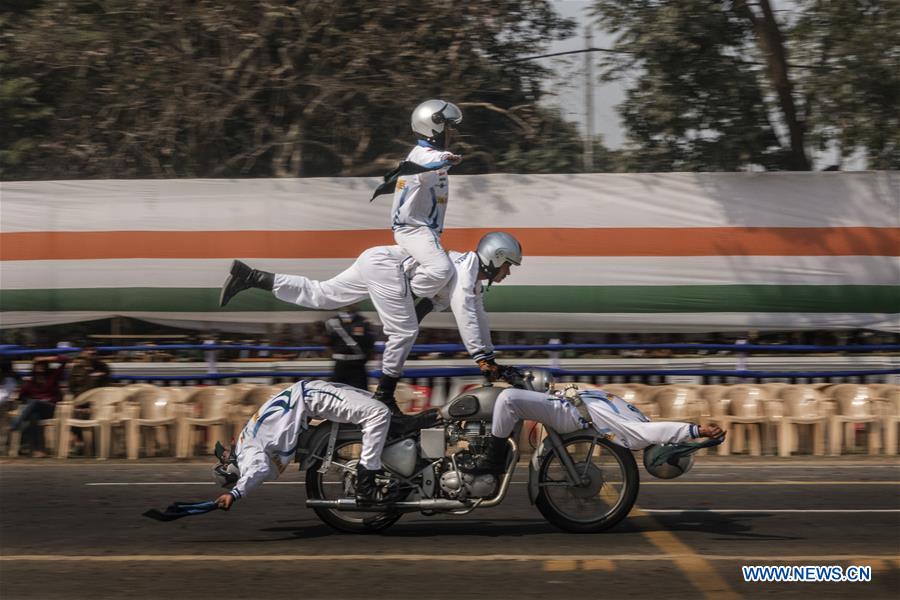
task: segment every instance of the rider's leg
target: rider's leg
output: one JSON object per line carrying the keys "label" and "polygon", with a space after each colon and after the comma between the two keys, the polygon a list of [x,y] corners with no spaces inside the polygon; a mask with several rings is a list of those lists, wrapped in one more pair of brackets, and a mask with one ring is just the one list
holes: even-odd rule
{"label": "rider's leg", "polygon": [[486,453],[475,459],[476,468],[472,473],[500,473],[505,469],[508,458],[508,440],[517,422],[524,420],[533,420],[541,422],[562,433],[576,430],[582,428],[577,410],[567,400],[539,392],[508,388],[501,392],[495,401],[493,413],[491,436]]}
{"label": "rider's leg", "polygon": [[509,436],[517,422],[524,420],[536,420],[560,433],[566,433],[583,428],[578,411],[567,399],[544,393],[512,388],[508,388],[499,394],[494,405],[492,425],[492,436],[505,438]]}
{"label": "rider's leg", "polygon": [[381,457],[390,424],[390,411],[384,404],[373,399],[367,392],[344,386],[327,386],[323,388],[332,394],[316,394],[317,400],[310,402],[310,408],[317,416],[340,423],[351,423],[362,426],[362,446],[357,467],[357,477],[356,498],[359,503],[371,503],[377,501],[377,489],[375,477],[382,469]]}
{"label": "rider's leg", "polygon": [[418,298],[431,298],[448,283],[453,273],[453,266],[446,251],[441,245],[439,235],[433,230],[427,227],[418,226],[414,227],[398,227],[394,232],[395,241],[409,253],[418,264],[410,281],[412,291]]}
{"label": "rider's leg", "polygon": [[341,273],[326,281],[313,280],[303,276],[280,274],[274,276],[273,294],[280,300],[309,308],[323,310],[335,310],[366,299],[368,295],[368,290],[360,268],[358,259],[353,265]]}
{"label": "rider's leg", "polygon": [[375,394],[376,399],[386,404],[394,415],[402,415],[394,397],[395,388],[403,370],[403,366],[418,334],[418,326],[413,299],[399,261],[388,255],[374,254],[366,264],[362,274],[366,280],[371,300],[379,316],[387,339],[382,355],[382,376]]}

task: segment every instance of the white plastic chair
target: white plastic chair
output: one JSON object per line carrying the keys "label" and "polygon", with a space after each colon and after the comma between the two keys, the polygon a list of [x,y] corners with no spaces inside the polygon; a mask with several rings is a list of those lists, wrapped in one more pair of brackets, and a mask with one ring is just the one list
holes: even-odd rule
{"label": "white plastic chair", "polygon": [[812,430],[812,453],[818,456],[825,455],[825,429],[828,417],[825,413],[824,396],[814,388],[800,385],[780,389],[780,393],[783,403],[784,413],[776,422],[777,427],[778,455],[782,457],[789,457],[799,444],[799,426],[809,426]]}
{"label": "white plastic chair", "polygon": [[[92,435],[95,448],[94,454],[97,459],[108,459],[110,454],[112,435],[112,426],[124,424],[120,409],[126,393],[122,387],[100,387],[88,390],[80,395],[71,402],[62,403],[68,406],[65,418],[59,421],[60,430],[57,457],[64,459],[68,457],[72,440],[71,429],[80,429]],[[90,407],[90,415],[88,419],[74,417],[74,410],[85,405]]]}
{"label": "white plastic chair", "polygon": [[[56,405],[53,418],[49,419],[43,419],[38,421],[38,426],[42,428],[44,441],[51,456],[58,453],[60,432],[59,421],[68,419],[71,414],[71,402],[61,402]],[[9,432],[8,441],[8,456],[13,457],[18,457],[21,447],[22,429],[18,430]],[[9,418],[14,418],[22,408],[21,405],[17,410],[9,414]],[[33,452],[38,449],[32,449]]]}
{"label": "white plastic chair", "polygon": [[[157,448],[167,447],[172,454],[178,456],[178,435],[180,427],[179,419],[183,416],[180,406],[179,394],[166,387],[152,387],[139,390],[130,396],[127,407],[126,440],[127,458],[131,460],[139,459],[141,445],[149,456],[155,456]],[[144,428],[153,428],[148,432],[143,432]],[[141,435],[147,433],[152,435]]]}
{"label": "white plastic chair", "polygon": [[653,400],[658,409],[658,419],[663,420],[697,422],[705,405],[701,403],[694,389],[676,384],[661,387],[654,392]]}
{"label": "white plastic chair", "polygon": [[749,435],[749,455],[758,457],[762,452],[762,434],[768,419],[765,413],[765,402],[768,398],[766,392],[758,386],[748,385],[736,385],[730,387],[723,398],[727,400],[728,412],[717,417],[721,428],[729,431],[723,443],[718,446],[720,455],[725,456],[729,455],[732,451],[739,452],[743,449],[743,437],[745,428]]}
{"label": "white plastic chair", "polygon": [[883,392],[884,404],[884,411],[882,417],[882,423],[884,430],[884,448],[885,454],[892,455],[896,455],[898,451],[898,425],[900,425],[900,386],[895,386]]}
{"label": "white plastic chair", "polygon": [[207,451],[212,454],[217,440],[227,444],[228,427],[230,423],[230,417],[231,403],[233,396],[232,392],[222,385],[212,387],[198,388],[188,399],[185,405],[190,412],[181,419],[182,424],[179,444],[180,450],[178,457],[192,457],[196,444],[194,437],[197,428],[204,428],[207,432]]}
{"label": "white plastic chair", "polygon": [[838,413],[829,416],[829,453],[834,456],[839,456],[846,445],[851,448],[855,447],[856,424],[866,424],[868,431],[868,454],[877,454],[880,447],[880,420],[875,410],[874,399],[872,392],[867,386],[854,384],[842,384],[828,389],[828,394],[838,403]]}

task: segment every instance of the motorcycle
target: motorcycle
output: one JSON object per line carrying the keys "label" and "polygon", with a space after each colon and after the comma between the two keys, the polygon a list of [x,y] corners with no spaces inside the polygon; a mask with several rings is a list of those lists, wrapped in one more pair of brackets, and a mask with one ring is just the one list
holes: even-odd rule
{"label": "motorcycle", "polygon": [[[358,505],[355,499],[356,467],[362,446],[362,434],[358,427],[325,421],[305,432],[297,444],[301,471],[306,470],[307,504],[325,524],[343,532],[372,533],[386,529],[407,513],[463,515],[500,505],[506,497],[519,460],[518,438],[523,424],[519,423],[509,439],[507,466],[501,475],[467,473],[489,443],[494,403],[504,388],[489,383],[458,395],[442,407],[414,415],[402,426],[391,431],[382,454],[384,473],[378,476],[381,500],[376,504]],[[593,429],[561,434],[545,426],[546,434],[528,464],[528,497],[548,522],[568,532],[599,532],[611,528],[627,516],[635,502],[639,488],[639,472],[632,452],[611,442]],[[512,386],[533,390],[529,373],[511,369],[506,379]]]}

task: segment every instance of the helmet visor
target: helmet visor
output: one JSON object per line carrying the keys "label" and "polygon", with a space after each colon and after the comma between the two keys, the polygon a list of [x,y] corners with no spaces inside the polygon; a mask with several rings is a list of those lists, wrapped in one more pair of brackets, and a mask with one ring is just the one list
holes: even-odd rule
{"label": "helmet visor", "polygon": [[436,123],[455,128],[457,126],[462,122],[462,112],[454,103],[446,102],[443,107],[432,115],[432,120]]}

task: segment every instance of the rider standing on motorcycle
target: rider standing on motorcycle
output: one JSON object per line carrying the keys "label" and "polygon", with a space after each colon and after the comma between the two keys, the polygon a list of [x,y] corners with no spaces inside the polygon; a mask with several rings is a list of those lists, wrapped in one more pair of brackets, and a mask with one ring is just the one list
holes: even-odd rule
{"label": "rider standing on motorcycle", "polygon": [[668,421],[653,422],[634,406],[621,398],[597,389],[578,391],[574,388],[564,393],[553,393],[551,389],[552,382],[545,372],[535,370],[531,384],[535,391],[513,388],[509,388],[500,393],[494,404],[490,443],[485,454],[477,458],[475,471],[494,474],[502,472],[506,469],[508,440],[517,422],[524,420],[537,421],[562,434],[592,427],[617,445],[633,450],[642,449],[654,444],[675,444],[702,437],[711,438],[722,436],[725,432],[715,425],[700,426],[692,423]]}
{"label": "rider standing on motorcycle", "polygon": [[220,296],[220,306],[224,306],[238,293],[251,287],[268,290],[281,300],[309,308],[323,310],[337,308],[371,298],[388,338],[382,354],[382,376],[374,397],[387,405],[394,415],[403,415],[393,397],[405,362],[418,334],[418,323],[431,310],[451,309],[467,350],[488,378],[493,381],[500,377],[500,367],[496,364],[482,294],[482,282],[499,283],[509,275],[511,266],[522,263],[522,246],[512,235],[502,232],[491,232],[482,237],[475,251],[463,253],[451,251],[449,256],[454,269],[449,283],[431,299],[424,298],[416,305],[408,282],[416,273],[418,267],[412,257],[399,246],[377,246],[364,251],[351,267],[328,281],[315,281],[302,276],[269,273],[252,268],[240,261],[234,261]]}
{"label": "rider standing on motorcycle", "polygon": [[372,399],[372,393],[341,384],[316,380],[299,382],[284,390],[263,404],[251,418],[239,436],[236,446],[227,451],[219,444],[216,453],[221,463],[214,468],[217,482],[231,491],[217,498],[216,503],[219,508],[228,510],[234,502],[261,485],[265,481],[277,478],[287,465],[294,460],[300,434],[308,427],[309,419],[326,419],[334,422],[360,425],[362,429],[362,447],[357,468],[356,498],[359,504],[376,502],[376,476],[382,467],[381,455],[390,425],[390,412],[384,404]]}

